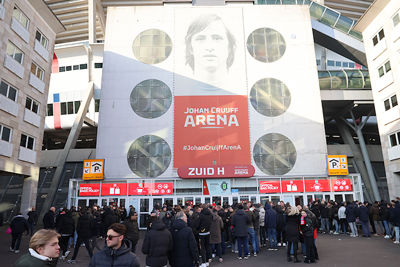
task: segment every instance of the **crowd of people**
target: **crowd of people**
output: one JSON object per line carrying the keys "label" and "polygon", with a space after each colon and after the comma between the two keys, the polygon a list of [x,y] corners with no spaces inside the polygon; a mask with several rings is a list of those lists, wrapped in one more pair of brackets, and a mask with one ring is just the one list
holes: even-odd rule
{"label": "crowd of people", "polygon": [[[400,211],[400,199],[388,203],[384,201],[372,203],[358,202],[337,203],[333,201],[315,201],[308,206],[292,206],[288,203],[280,202],[276,203],[268,202],[264,205],[249,203],[237,203],[233,205],[204,204],[200,205],[170,206],[155,207],[146,221],[147,229],[140,251],[146,256],[146,266],[197,266],[206,267],[213,261],[222,263],[224,254],[229,250],[237,254],[238,261],[245,260],[251,256],[256,257],[264,246],[272,254],[280,247],[286,247],[287,262],[315,263],[319,258],[316,242],[317,234],[348,234],[352,237],[358,237],[360,232],[365,237],[370,237],[372,234],[393,240],[395,244],[399,244]],[[132,205],[127,211],[124,207],[108,206],[101,208],[94,206],[89,208],[79,208],[63,209],[57,215],[54,206],[47,212],[43,219],[44,230],[34,231],[38,216],[34,209],[28,213],[28,220],[20,214],[13,218],[10,225],[12,239],[10,251],[18,254],[23,232],[27,232],[32,236],[29,246],[29,252],[21,257],[15,265],[19,267],[43,265],[26,265],[30,260],[47,262],[55,266],[58,260],[66,260],[70,253],[69,248],[74,248],[72,256],[67,262],[74,265],[80,248],[84,246],[91,259],[89,266],[140,266],[135,255],[139,238],[138,216]],[[99,246],[98,238],[104,239],[104,245]],[[303,255],[302,260],[297,256],[300,251]]]}

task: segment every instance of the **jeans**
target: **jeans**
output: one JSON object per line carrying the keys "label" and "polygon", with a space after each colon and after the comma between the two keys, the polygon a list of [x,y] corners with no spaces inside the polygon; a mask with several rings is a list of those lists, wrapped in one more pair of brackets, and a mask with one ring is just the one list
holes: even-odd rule
{"label": "jeans", "polygon": [[210,239],[210,234],[206,235],[199,235],[200,241],[200,253],[202,257],[202,262],[204,263],[208,262],[209,259],[211,259],[211,249],[209,241]]}
{"label": "jeans", "polygon": [[242,257],[242,247],[243,245],[244,255],[244,256],[248,256],[249,252],[248,241],[248,236],[244,236],[246,237],[237,237],[238,249],[238,256],[241,257]]}
{"label": "jeans", "polygon": [[340,218],[340,226],[341,230],[345,235],[347,232],[347,223],[346,219],[342,218],[341,220]]}
{"label": "jeans", "polygon": [[221,248],[222,254],[225,254],[226,245],[225,241],[226,243],[226,233],[227,232],[223,231],[221,233]]}
{"label": "jeans", "polygon": [[339,233],[339,225],[338,220],[334,219],[333,218],[333,222],[335,226],[335,232],[338,233]]}
{"label": "jeans", "polygon": [[29,227],[29,232],[31,237],[34,233],[35,223],[28,223]]}
{"label": "jeans", "polygon": [[374,221],[375,228],[376,230],[376,234],[383,234],[384,230],[382,225],[382,221]]}
{"label": "jeans", "polygon": [[270,248],[275,248],[277,247],[276,232],[276,228],[267,228],[267,233],[270,244]]}
{"label": "jeans", "polygon": [[215,254],[219,257],[217,258],[222,258],[222,252],[221,243],[216,243],[218,244],[212,244],[212,248],[213,254],[215,251]]}
{"label": "jeans", "polygon": [[391,233],[388,221],[384,220],[383,223],[385,231],[385,235],[386,235],[390,236],[391,234]]}
{"label": "jeans", "polygon": [[253,252],[254,253],[259,253],[259,250],[258,237],[255,230],[254,229],[249,227],[248,229],[248,233],[250,237],[250,243],[252,244]]}
{"label": "jeans", "polygon": [[74,260],[75,260],[78,254],[79,250],[80,247],[82,243],[84,243],[90,257],[90,259],[93,255],[93,253],[90,244],[89,238],[82,238],[78,236],[78,238],[75,246],[73,255],[71,259]]}
{"label": "jeans", "polygon": [[349,222],[349,224],[352,234],[350,235],[354,236],[358,236],[358,232],[357,230],[356,223],[354,222]]}
{"label": "jeans", "polygon": [[290,242],[289,240],[287,248],[287,255],[289,258],[292,253],[296,258],[297,256],[298,244],[297,240],[296,242]]}
{"label": "jeans", "polygon": [[363,236],[367,236],[369,237],[371,235],[369,226],[369,222],[367,221],[360,221],[362,226]]}
{"label": "jeans", "polygon": [[266,230],[265,226],[260,226],[260,239],[261,245],[266,245]]}
{"label": "jeans", "polygon": [[329,218],[321,218],[321,230],[327,232],[325,233],[329,233],[330,231],[330,227]]}
{"label": "jeans", "polygon": [[399,241],[400,237],[400,227],[398,226],[394,226],[395,236],[395,241],[399,242],[400,240]]}
{"label": "jeans", "polygon": [[15,250],[19,250],[20,245],[22,237],[22,234],[24,233],[11,233],[12,237],[11,248]]}
{"label": "jeans", "polygon": [[68,242],[71,236],[72,235],[62,235],[60,239],[60,248],[62,252],[62,256],[65,256],[66,251],[68,250]]}

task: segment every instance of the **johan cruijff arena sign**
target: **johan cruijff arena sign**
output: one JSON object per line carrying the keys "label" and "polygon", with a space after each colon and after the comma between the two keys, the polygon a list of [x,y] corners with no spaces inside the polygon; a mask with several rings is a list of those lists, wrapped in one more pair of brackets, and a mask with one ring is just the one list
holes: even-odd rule
{"label": "johan cruijff arena sign", "polygon": [[107,28],[104,53],[100,114],[98,131],[97,158],[104,158],[107,164],[105,171],[106,178],[207,178],[297,175],[326,175],[326,146],[311,24],[307,7],[297,6],[254,6],[194,7],[165,6],[161,7],[109,7],[107,14]]}

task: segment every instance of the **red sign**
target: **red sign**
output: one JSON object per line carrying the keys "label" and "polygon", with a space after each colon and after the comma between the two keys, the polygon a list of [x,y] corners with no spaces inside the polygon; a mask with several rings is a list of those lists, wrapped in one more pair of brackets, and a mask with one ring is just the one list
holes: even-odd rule
{"label": "red sign", "polygon": [[172,195],[173,193],[173,183],[171,182],[167,183],[157,182],[159,183],[154,183],[153,186],[152,195]]}
{"label": "red sign", "polygon": [[127,184],[125,183],[103,183],[101,186],[101,196],[123,196],[127,195]]}
{"label": "red sign", "polygon": [[282,192],[287,193],[304,192],[303,181],[304,180],[282,180]]}
{"label": "red sign", "polygon": [[215,166],[186,166],[178,168],[178,176],[182,178],[214,178],[235,177],[253,177],[255,170],[252,165],[217,165]]}
{"label": "red sign", "polygon": [[79,189],[79,196],[99,196],[100,194],[100,184],[80,184]]}
{"label": "red sign", "polygon": [[306,180],[304,181],[305,187],[305,192],[330,192],[330,180],[323,179],[319,180],[318,179],[315,179],[311,180]]}
{"label": "red sign", "polygon": [[354,190],[352,188],[351,180],[349,179],[332,179],[332,190],[335,191],[350,191]]}
{"label": "red sign", "polygon": [[128,190],[128,195],[150,195],[151,191],[151,183],[129,183]]}
{"label": "red sign", "polygon": [[259,192],[262,193],[280,193],[281,191],[280,181],[279,180],[277,181],[260,181],[259,184]]}

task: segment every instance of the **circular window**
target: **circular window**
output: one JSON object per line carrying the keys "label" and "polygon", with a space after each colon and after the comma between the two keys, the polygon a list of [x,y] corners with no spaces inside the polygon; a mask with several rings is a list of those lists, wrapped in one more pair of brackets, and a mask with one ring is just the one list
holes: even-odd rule
{"label": "circular window", "polygon": [[286,44],[283,36],[279,32],[269,28],[259,28],[250,34],[247,40],[247,48],[252,57],[259,61],[266,63],[274,62],[275,61],[282,57],[285,52],[286,48]]}
{"label": "circular window", "polygon": [[170,88],[163,82],[158,80],[153,79],[149,79],[141,82],[132,90],[130,97],[130,104],[134,112],[138,115],[144,118],[156,118],[162,115],[170,108],[172,100],[172,96]]}
{"label": "circular window", "polygon": [[284,83],[279,80],[272,78],[265,78],[256,82],[251,89],[250,94],[250,101],[255,110],[256,110],[263,115],[271,117],[278,116],[284,113],[288,108],[291,102],[291,98],[290,91]]}
{"label": "circular window", "polygon": [[266,174],[271,175],[282,175],[288,173],[293,167],[296,161],[297,154],[295,147],[291,141],[285,136],[281,134],[275,133],[271,133],[265,135],[258,139],[254,146],[253,153],[253,157],[255,162],[259,169]]}
{"label": "circular window", "polygon": [[134,141],[131,145],[128,151],[127,158],[128,164],[133,173],[140,177],[156,177],[162,174],[168,167],[170,163],[171,159],[171,150],[167,142],[163,139],[157,136],[151,135],[147,135],[139,138]]}
{"label": "circular window", "polygon": [[154,29],[150,29],[140,33],[135,39],[133,43],[133,52],[136,58],[142,62],[148,64],[156,64],[161,62],[165,60],[170,54],[172,50],[172,43],[170,37],[164,32],[160,30]]}

